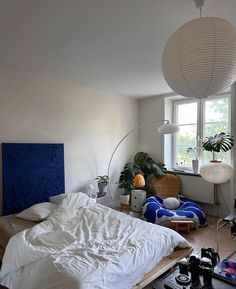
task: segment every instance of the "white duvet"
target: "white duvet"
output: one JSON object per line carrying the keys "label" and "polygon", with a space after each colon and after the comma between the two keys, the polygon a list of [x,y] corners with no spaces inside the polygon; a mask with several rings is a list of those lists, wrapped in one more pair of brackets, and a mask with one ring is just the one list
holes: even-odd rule
{"label": "white duvet", "polygon": [[154,265],[167,255],[171,254],[175,247],[189,247],[189,243],[175,231],[137,219],[95,203],[83,193],[68,194],[61,204],[48,219],[32,228],[21,232],[11,238],[6,249],[0,274],[0,283],[10,289],[129,289],[139,281],[145,273],[149,271]]}

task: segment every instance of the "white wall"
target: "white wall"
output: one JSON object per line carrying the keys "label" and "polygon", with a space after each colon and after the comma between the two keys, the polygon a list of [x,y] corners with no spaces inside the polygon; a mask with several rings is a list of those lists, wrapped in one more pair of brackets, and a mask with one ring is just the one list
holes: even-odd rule
{"label": "white wall", "polygon": [[[107,169],[109,158],[115,146],[121,138],[128,131],[137,125],[138,121],[138,101],[130,98],[114,95],[60,80],[33,74],[28,74],[21,71],[0,66],[0,142],[33,142],[52,143],[57,142],[65,144],[65,171],[66,191],[71,192],[80,190],[85,184],[93,182],[95,177],[102,174],[107,174]],[[136,150],[137,142],[135,136],[123,144],[120,150],[118,150],[112,165],[112,187],[115,191],[115,183],[118,179],[120,171],[126,159]],[[2,197],[2,179],[0,179],[0,197]],[[115,194],[115,199],[118,199],[119,195]],[[0,201],[0,210],[2,205],[2,201]]]}
{"label": "white wall", "polygon": [[[157,133],[158,124],[153,124],[155,125],[150,125],[139,130],[139,149],[150,154],[155,160],[164,162],[164,137]],[[139,100],[139,125],[140,125],[154,121],[160,121],[165,119],[165,105],[163,97],[149,97],[151,98],[146,98]]]}
{"label": "white wall", "polygon": [[[152,127],[147,127],[141,131],[140,134],[139,144],[140,148],[149,153],[158,161],[162,161],[166,163],[167,168],[172,168],[169,161],[168,154],[171,155],[171,150],[166,140],[170,140],[170,136],[164,136],[156,133]],[[213,185],[208,183],[200,177],[187,175],[180,175],[182,182],[182,192],[185,196],[201,202],[210,202],[211,196],[213,189]],[[164,119],[168,116],[168,119],[170,115],[169,111],[165,111],[165,98],[160,96],[155,96],[157,97],[146,98],[139,101],[139,107],[140,115],[139,124]],[[234,179],[230,179],[232,180],[224,184],[220,185],[228,206],[232,211],[234,203],[234,199],[236,195],[234,185]],[[235,137],[236,134],[235,121],[235,104],[236,90],[233,86],[232,93],[232,112],[231,116],[232,128],[232,133]],[[234,159],[236,145],[232,151],[232,158]]]}

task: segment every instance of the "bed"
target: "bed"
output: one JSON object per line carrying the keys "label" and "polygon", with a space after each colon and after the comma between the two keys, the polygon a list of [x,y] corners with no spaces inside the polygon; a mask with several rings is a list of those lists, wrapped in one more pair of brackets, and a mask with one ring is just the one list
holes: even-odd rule
{"label": "bed", "polygon": [[13,236],[8,243],[3,259],[3,263],[0,274],[1,284],[11,289],[47,289],[58,288],[77,289],[99,288],[106,289],[110,288],[123,289],[131,288],[140,281],[145,273],[149,272],[159,261],[173,252],[175,247],[186,248],[190,247],[187,241],[173,230],[130,217],[122,213],[95,203],[94,200],[81,193],[68,194],[52,215],[45,221],[29,229],[23,231]]}
{"label": "bed", "polygon": [[[83,193],[67,194],[62,202],[48,218],[47,220],[38,224],[28,224],[29,228],[24,228],[10,238],[5,250],[0,275],[0,284],[10,289],[48,289],[57,288],[90,289],[94,288],[111,289],[140,289],[144,287],[171,267],[182,258],[190,254],[192,250],[186,240],[177,233],[172,230],[130,217],[122,213],[96,203]],[[51,192],[41,192],[40,199],[48,198],[48,194],[55,195],[60,194],[60,189],[56,192],[51,185]],[[4,218],[9,219],[14,223],[14,216]]]}

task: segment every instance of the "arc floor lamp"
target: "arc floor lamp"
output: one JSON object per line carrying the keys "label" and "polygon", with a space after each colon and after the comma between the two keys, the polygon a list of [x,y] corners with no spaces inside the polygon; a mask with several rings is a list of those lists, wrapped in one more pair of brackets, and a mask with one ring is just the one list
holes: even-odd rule
{"label": "arc floor lamp", "polygon": [[[110,177],[110,170],[112,161],[115,154],[117,150],[123,141],[130,135],[137,130],[148,126],[156,125],[161,124],[157,129],[158,133],[163,134],[173,134],[178,132],[179,131],[179,127],[175,124],[172,123],[168,120],[157,120],[159,121],[154,121],[146,123],[143,124],[134,128],[125,135],[118,143],[114,149],[112,153],[108,164],[108,168],[107,173],[108,177]],[[111,191],[110,182],[108,185],[108,190],[111,197],[113,197]]]}

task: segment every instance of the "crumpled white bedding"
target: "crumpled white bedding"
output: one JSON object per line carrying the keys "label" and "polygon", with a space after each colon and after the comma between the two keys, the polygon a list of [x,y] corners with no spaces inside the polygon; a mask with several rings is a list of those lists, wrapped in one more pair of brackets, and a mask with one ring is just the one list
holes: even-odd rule
{"label": "crumpled white bedding", "polygon": [[0,274],[0,283],[10,289],[129,289],[139,281],[145,273],[149,271],[154,265],[167,255],[171,254],[175,247],[190,247],[188,242],[175,231],[137,219],[95,203],[93,199],[89,198],[82,193],[68,194],[52,215],[45,221],[29,229],[22,231],[11,238],[6,249]]}

